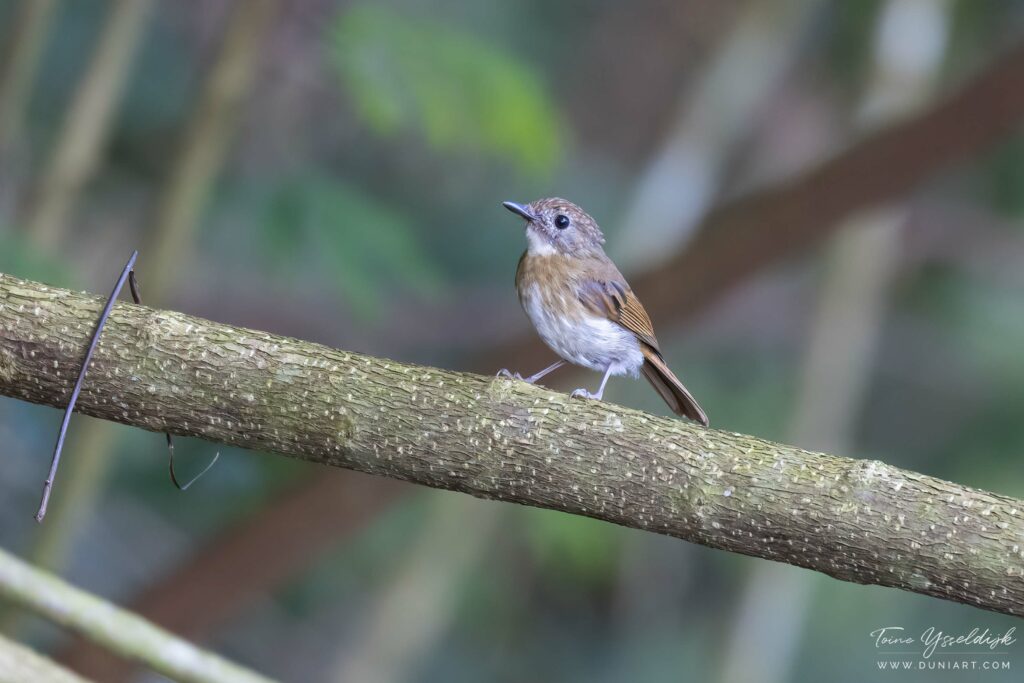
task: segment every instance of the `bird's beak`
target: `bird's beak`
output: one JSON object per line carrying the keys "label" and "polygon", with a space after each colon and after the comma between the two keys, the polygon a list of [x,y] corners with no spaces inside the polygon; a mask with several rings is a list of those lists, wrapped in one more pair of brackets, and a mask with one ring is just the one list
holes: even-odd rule
{"label": "bird's beak", "polygon": [[531,222],[535,220],[535,216],[523,205],[509,201],[505,201],[502,205],[508,210],[518,215]]}

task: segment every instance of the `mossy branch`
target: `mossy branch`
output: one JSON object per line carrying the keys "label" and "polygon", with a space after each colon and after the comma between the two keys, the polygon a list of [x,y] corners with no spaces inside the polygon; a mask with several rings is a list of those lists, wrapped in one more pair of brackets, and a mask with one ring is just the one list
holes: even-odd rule
{"label": "mossy branch", "polygon": [[[502,500],[580,514],[736,552],[810,568],[842,580],[895,587],[1010,614],[1024,615],[1024,501],[973,489],[884,464],[815,453],[738,434],[707,429],[606,403],[576,400],[525,383],[394,362],[143,306],[118,304],[105,329],[77,405],[83,413],[159,432],[167,431]],[[0,274],[0,393],[40,404],[64,405],[103,300]]]}

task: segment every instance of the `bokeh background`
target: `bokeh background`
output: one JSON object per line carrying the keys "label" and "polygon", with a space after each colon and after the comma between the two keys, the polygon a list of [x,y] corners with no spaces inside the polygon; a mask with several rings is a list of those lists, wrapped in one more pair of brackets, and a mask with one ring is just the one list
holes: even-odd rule
{"label": "bokeh background", "polygon": [[[0,4],[0,271],[104,294],[135,247],[145,303],[381,356],[485,373],[506,365],[529,373],[546,364],[511,287],[524,241],[521,224],[499,202],[562,195],[586,207],[605,228],[608,250],[650,306],[666,355],[719,427],[891,464],[1016,496],[1024,496],[1024,96],[1024,2],[959,0],[567,1],[3,0]],[[475,499],[229,448],[205,477],[184,494],[170,486],[162,436],[76,416],[50,515],[42,527],[31,521],[59,420],[59,411],[0,398],[0,545],[246,664],[288,681],[555,681],[1020,680],[1024,646],[1011,648],[1009,672],[881,674],[870,631],[882,627],[1006,630],[1016,620],[899,591],[841,583],[810,572],[558,513]],[[51,626],[0,604],[0,627],[101,681],[162,680],[78,642]],[[607,399],[663,415],[668,411],[645,383],[612,381]],[[177,451],[180,471],[200,471],[218,446],[181,439]],[[597,374],[561,370],[548,385],[560,390],[597,385]]]}

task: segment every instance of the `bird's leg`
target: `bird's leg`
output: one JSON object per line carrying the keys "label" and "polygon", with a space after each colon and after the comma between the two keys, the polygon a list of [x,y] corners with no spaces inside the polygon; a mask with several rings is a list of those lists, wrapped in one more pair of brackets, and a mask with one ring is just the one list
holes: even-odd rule
{"label": "bird's leg", "polygon": [[565,360],[560,360],[545,368],[525,379],[526,382],[532,384],[536,382],[548,374],[559,368],[565,364]]}
{"label": "bird's leg", "polygon": [[608,380],[611,375],[612,368],[609,366],[605,373],[601,383],[596,394],[593,394],[584,388],[580,388],[573,391],[570,395],[571,398],[585,398],[598,400],[602,399],[604,390]]}
{"label": "bird's leg", "polygon": [[517,372],[513,373],[506,369],[500,369],[496,376],[510,379],[516,379],[524,381],[530,384],[533,384],[551,372],[565,364],[565,361],[560,360],[528,377],[524,378]]}

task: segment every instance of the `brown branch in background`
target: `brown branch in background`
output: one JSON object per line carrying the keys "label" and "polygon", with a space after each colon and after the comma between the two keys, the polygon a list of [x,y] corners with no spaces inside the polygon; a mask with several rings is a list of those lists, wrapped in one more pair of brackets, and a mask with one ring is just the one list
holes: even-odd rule
{"label": "brown branch in background", "polygon": [[856,211],[904,195],[929,178],[980,153],[1019,128],[1024,116],[1024,88],[1018,87],[1024,64],[1024,43],[1019,44],[959,90],[924,113],[866,136],[843,152],[785,185],[763,191],[711,212],[691,246],[657,270],[638,279],[634,286],[653,302],[647,306],[659,312],[657,316],[672,318],[698,309],[759,270],[793,256],[822,241],[842,224],[842,219]]}
{"label": "brown branch in background", "polygon": [[[905,193],[947,167],[971,158],[1012,132],[1024,117],[1024,90],[1016,87],[1020,72],[1024,74],[1024,47],[1022,43],[971,79],[960,90],[930,109],[901,123],[866,136],[845,151],[788,183],[721,206],[704,219],[702,230],[685,251],[654,272],[632,278],[636,289],[642,293],[654,320],[662,325],[686,320],[761,269],[789,258],[821,241],[839,227],[841,219],[862,208]],[[221,574],[198,570],[203,566],[234,566],[233,591],[249,594],[250,600],[271,590],[274,585],[245,569],[266,560],[265,548],[274,546],[271,536],[261,541],[260,528],[279,528],[282,519],[301,520],[303,531],[327,545],[342,540],[352,527],[344,518],[317,514],[346,494],[341,480],[333,487],[322,483],[319,472],[311,477],[304,496],[299,490],[289,493],[287,507],[274,502],[228,531],[179,570],[148,588],[147,595],[177,590],[187,580],[214,586],[219,585]],[[471,366],[483,373],[501,367],[539,367],[551,354],[532,334],[478,359]],[[181,601],[181,619],[168,626],[194,637],[233,617],[231,610],[216,613],[219,604],[190,603],[187,594]],[[327,549],[310,544],[306,558],[295,558],[294,570],[306,569]],[[89,644],[78,641],[66,656],[78,662],[88,658]],[[162,624],[160,614],[148,612],[148,603],[132,606]],[[201,611],[202,629],[193,630],[188,614],[198,618]],[[245,544],[227,542],[237,536],[248,540]],[[94,649],[92,656],[99,659],[110,656]]]}
{"label": "brown branch in background", "polygon": [[84,186],[97,164],[108,137],[116,105],[133,63],[132,57],[145,29],[147,16],[153,0],[114,0],[91,60],[66,113],[51,156],[20,223],[32,242],[41,249],[52,250],[60,243],[65,230],[65,224]]}
{"label": "brown branch in background", "polygon": [[[1020,43],[950,96],[923,113],[866,136],[841,153],[781,186],[769,188],[729,203],[711,212],[688,247],[663,265],[630,281],[657,325],[688,318],[763,268],[800,254],[838,230],[843,218],[860,209],[904,195],[927,179],[978,154],[1016,130],[1024,119],[1024,88],[1019,87],[1024,67],[1024,43]],[[539,340],[532,338],[509,343],[486,358],[492,367],[530,367],[542,365],[551,353]]]}
{"label": "brown branch in background", "polygon": [[679,95],[674,118],[648,164],[641,170],[620,224],[613,256],[618,266],[628,272],[651,267],[684,247],[719,192],[724,167],[752,129],[754,120],[762,114],[763,104],[776,90],[800,52],[795,46],[821,8],[822,0],[784,0],[768,3],[747,3],[738,11],[734,23],[694,84]]}

